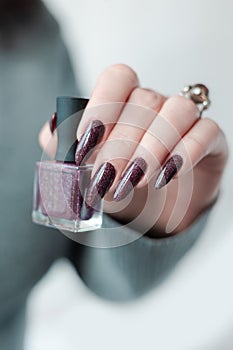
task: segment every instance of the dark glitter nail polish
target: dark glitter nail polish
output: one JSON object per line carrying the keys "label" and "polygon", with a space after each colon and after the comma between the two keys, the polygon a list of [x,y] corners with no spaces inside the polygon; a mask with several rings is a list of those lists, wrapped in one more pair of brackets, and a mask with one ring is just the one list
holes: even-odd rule
{"label": "dark glitter nail polish", "polygon": [[119,201],[125,198],[133,189],[139,182],[143,176],[146,170],[147,166],[147,164],[143,158],[136,158],[125,171],[114,193],[114,199],[115,201]]}
{"label": "dark glitter nail polish", "polygon": [[114,166],[110,163],[109,162],[105,162],[99,167],[91,181],[87,191],[86,197],[86,201],[87,205],[93,208],[95,208],[98,203],[99,203],[100,199],[104,197],[104,196],[111,186],[114,180],[115,176],[115,170]]}
{"label": "dark glitter nail polish", "polygon": [[57,126],[57,113],[55,112],[51,117],[49,121],[49,125],[51,133],[53,133],[55,130]]}
{"label": "dark glitter nail polish", "polygon": [[60,218],[68,220],[76,220],[80,215],[83,201],[83,197],[80,190],[80,177],[83,176],[72,163],[68,164],[64,164],[63,162],[47,161],[36,163],[36,170],[38,181],[39,191],[38,195],[40,196],[39,203],[39,207],[42,214],[51,217],[60,219]]}
{"label": "dark glitter nail polish", "polygon": [[81,165],[83,161],[87,154],[90,155],[89,151],[92,151],[95,146],[99,143],[104,133],[105,128],[102,122],[98,120],[93,120],[88,126],[81,138],[77,146],[75,157],[76,166],[77,165]]}
{"label": "dark glitter nail polish", "polygon": [[180,169],[181,168],[183,164],[183,160],[181,156],[179,155],[174,155],[167,161],[159,174],[156,181],[155,186],[156,189],[159,189],[163,187],[170,182],[170,181]]}

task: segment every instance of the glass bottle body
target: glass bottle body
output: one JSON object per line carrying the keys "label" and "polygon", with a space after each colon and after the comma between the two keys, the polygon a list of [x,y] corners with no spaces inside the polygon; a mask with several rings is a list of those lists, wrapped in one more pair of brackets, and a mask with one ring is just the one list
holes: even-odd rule
{"label": "glass bottle body", "polygon": [[93,208],[86,203],[86,191],[90,182],[92,169],[92,165],[78,166],[72,163],[66,163],[55,161],[42,161],[36,163],[35,179],[34,184],[34,204],[32,216],[34,222],[43,225],[69,231],[75,232],[90,231],[101,227],[102,223],[102,201],[98,203],[97,207]]}

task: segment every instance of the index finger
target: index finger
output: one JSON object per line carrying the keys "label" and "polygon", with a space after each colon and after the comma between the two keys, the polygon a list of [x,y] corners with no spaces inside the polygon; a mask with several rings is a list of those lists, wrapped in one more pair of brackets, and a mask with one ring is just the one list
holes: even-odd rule
{"label": "index finger", "polygon": [[98,79],[89,102],[85,110],[77,131],[77,138],[80,139],[80,137],[84,132],[88,124],[93,120],[100,120],[105,126],[105,131],[103,139],[106,139],[112,128],[117,121],[124,105],[131,93],[138,85],[138,78],[133,69],[126,65],[122,64],[116,64],[105,69]]}

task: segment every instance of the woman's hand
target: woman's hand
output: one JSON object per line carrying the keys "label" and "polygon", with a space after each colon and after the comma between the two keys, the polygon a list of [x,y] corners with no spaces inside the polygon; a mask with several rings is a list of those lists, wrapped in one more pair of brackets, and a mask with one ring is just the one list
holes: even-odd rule
{"label": "woman's hand", "polygon": [[[199,119],[199,109],[191,100],[181,96],[174,96],[167,98],[155,91],[139,87],[137,75],[129,66],[118,64],[109,67],[100,75],[82,119],[77,132],[79,143],[76,154],[76,161],[80,164],[89,156],[88,152],[97,145],[90,159],[94,162],[93,177],[92,183],[88,191],[88,199],[93,205],[99,196],[105,196],[105,211],[118,220],[124,222],[131,222],[136,229],[148,233],[152,236],[174,234],[188,227],[200,213],[213,203],[218,195],[221,177],[228,157],[228,150],[224,134],[216,122],[208,118]],[[50,133],[47,124],[40,135],[40,142],[43,147]]]}

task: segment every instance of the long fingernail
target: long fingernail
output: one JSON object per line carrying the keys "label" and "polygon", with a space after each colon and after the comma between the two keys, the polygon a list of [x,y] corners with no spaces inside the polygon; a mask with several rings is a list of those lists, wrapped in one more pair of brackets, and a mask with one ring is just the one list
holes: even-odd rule
{"label": "long fingernail", "polygon": [[49,125],[51,133],[53,133],[55,131],[57,124],[57,113],[55,112],[51,117],[49,121]]}
{"label": "long fingernail", "polygon": [[81,165],[81,164],[86,156],[100,141],[102,136],[103,136],[105,128],[102,122],[98,120],[93,120],[88,126],[81,138],[77,146],[75,157],[75,161],[77,165]]}
{"label": "long fingernail", "polygon": [[156,181],[155,186],[156,189],[159,189],[163,187],[170,182],[170,181],[176,174],[180,169],[183,164],[183,158],[179,155],[174,155],[167,161],[159,174]]}
{"label": "long fingernail", "polygon": [[133,189],[139,182],[143,176],[147,167],[147,164],[143,158],[136,158],[125,171],[122,178],[117,187],[114,193],[114,199],[115,201],[119,201],[125,198]]}
{"label": "long fingernail", "polygon": [[104,196],[111,186],[114,180],[115,176],[115,170],[114,166],[110,163],[108,162],[104,162],[99,168],[92,179],[88,188],[86,196],[86,201],[88,205],[89,206],[95,208],[98,203]]}

